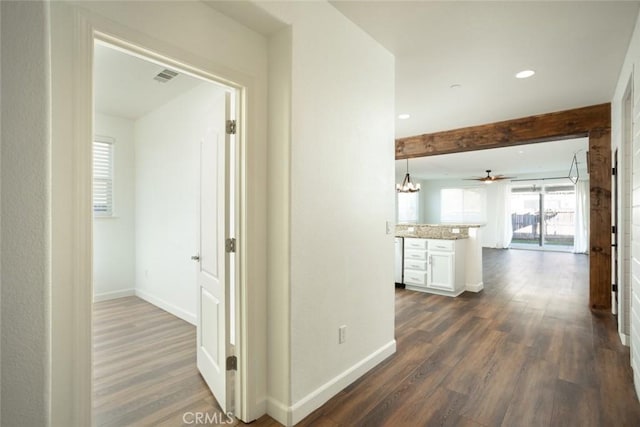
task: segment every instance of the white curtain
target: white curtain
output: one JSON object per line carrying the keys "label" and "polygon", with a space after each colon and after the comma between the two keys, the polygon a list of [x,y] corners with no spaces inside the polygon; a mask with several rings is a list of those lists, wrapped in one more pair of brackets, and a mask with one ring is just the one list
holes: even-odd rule
{"label": "white curtain", "polygon": [[589,241],[589,180],[579,180],[576,184],[576,207],[575,224],[574,253],[588,253]]}
{"label": "white curtain", "polygon": [[511,215],[511,186],[505,182],[497,185],[501,185],[496,194],[496,210],[497,214],[496,221],[496,248],[509,248],[513,235]]}

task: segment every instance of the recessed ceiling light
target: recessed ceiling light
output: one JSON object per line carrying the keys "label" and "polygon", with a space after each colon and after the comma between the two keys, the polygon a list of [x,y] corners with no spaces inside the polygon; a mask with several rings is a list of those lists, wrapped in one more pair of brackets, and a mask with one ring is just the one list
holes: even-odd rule
{"label": "recessed ceiling light", "polygon": [[406,114],[406,113],[404,114],[400,114],[398,115],[398,119],[403,120],[409,119],[411,117],[410,114]]}
{"label": "recessed ceiling light", "polygon": [[452,84],[451,86],[450,84],[450,89],[457,89],[461,88],[461,84]]}
{"label": "recessed ceiling light", "polygon": [[535,71],[531,70],[525,70],[518,72],[515,76],[516,78],[521,79],[529,78],[535,74]]}

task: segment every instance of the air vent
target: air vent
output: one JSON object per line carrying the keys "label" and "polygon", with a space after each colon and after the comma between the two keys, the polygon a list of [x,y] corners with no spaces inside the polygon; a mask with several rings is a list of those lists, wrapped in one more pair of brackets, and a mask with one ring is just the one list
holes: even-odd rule
{"label": "air vent", "polygon": [[168,82],[169,81],[178,75],[178,73],[174,71],[168,69],[164,69],[164,70],[157,74],[154,78],[154,80],[164,83]]}

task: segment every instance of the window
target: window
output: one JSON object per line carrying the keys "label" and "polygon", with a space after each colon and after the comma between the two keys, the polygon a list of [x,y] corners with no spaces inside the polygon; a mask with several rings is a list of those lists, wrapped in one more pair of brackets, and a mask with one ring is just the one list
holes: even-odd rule
{"label": "window", "polygon": [[106,137],[96,137],[93,143],[93,210],[95,216],[113,216],[113,146],[114,140]]}
{"label": "window", "polygon": [[472,223],[484,223],[486,220],[486,188],[452,188],[441,190],[441,223],[455,223],[459,224]]}
{"label": "window", "polygon": [[551,184],[538,181],[531,184],[515,186],[511,190],[511,219],[513,232],[512,245],[517,246],[548,248],[564,250],[573,248],[575,239],[577,210],[576,209],[576,186],[572,183],[557,183]]}
{"label": "window", "polygon": [[417,192],[412,193],[397,193],[397,203],[398,209],[397,213],[398,217],[397,223],[417,223],[418,221],[419,209],[418,211],[419,196]]}

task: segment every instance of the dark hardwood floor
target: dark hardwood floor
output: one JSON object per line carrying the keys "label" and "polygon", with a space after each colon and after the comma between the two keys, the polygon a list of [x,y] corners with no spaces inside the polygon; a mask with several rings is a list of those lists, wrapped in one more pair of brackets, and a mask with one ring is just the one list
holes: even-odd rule
{"label": "dark hardwood floor", "polygon": [[456,299],[396,289],[396,323],[397,353],[340,393],[300,423],[304,426],[519,426],[640,426],[640,407],[633,388],[628,348],[621,345],[617,333],[615,317],[608,313],[592,313],[588,308],[588,256],[563,253],[484,249],[483,256],[485,290],[479,293],[465,293]]}
{"label": "dark hardwood floor", "polygon": [[[608,313],[591,312],[588,308],[588,256],[563,253],[485,249],[483,254],[485,290],[477,294],[466,292],[456,299],[396,289],[396,324],[397,352],[302,421],[300,426],[640,426],[640,407],[633,388],[628,348],[621,345],[617,334],[615,317]],[[184,412],[205,411],[213,415],[218,408],[195,368],[195,331],[192,326],[136,298],[127,298],[95,304],[95,362],[94,419],[97,426],[181,426]],[[251,424],[257,426],[279,426],[277,422],[266,416]]]}

